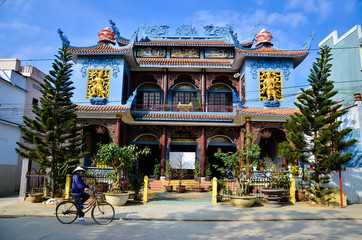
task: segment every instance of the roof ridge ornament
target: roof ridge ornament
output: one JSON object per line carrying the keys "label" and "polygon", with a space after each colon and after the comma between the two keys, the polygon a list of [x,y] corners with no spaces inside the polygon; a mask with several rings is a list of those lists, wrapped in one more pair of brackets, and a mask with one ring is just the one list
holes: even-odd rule
{"label": "roof ridge ornament", "polygon": [[62,46],[65,47],[69,46],[70,45],[70,41],[68,39],[64,34],[63,36],[63,32],[59,27],[58,31],[57,31],[62,42]]}
{"label": "roof ridge ornament", "polygon": [[195,27],[194,27],[190,24],[182,24],[181,26],[177,28],[175,33],[177,37],[178,36],[198,36],[198,34]]}
{"label": "roof ridge ornament", "polygon": [[168,29],[171,28],[167,25],[161,25],[157,26],[157,25],[150,26],[146,24],[142,25],[139,27],[141,28],[144,35],[157,36],[164,36],[168,35]]}
{"label": "roof ridge ornament", "polygon": [[272,46],[273,46],[273,42],[272,44],[271,40],[273,37],[271,33],[265,29],[263,29],[259,32],[260,33],[255,35],[255,41],[259,42],[255,45],[257,47],[261,45]]}
{"label": "roof ridge ornament", "polygon": [[309,50],[311,48],[311,44],[312,44],[315,34],[315,32],[313,31],[310,36],[303,45],[302,49],[305,50]]}
{"label": "roof ridge ornament", "polygon": [[211,24],[204,26],[202,24],[202,26],[205,30],[205,35],[208,36],[226,36],[233,32],[233,28],[231,24],[226,24],[226,26],[224,27],[216,26],[216,27],[212,24]]}
{"label": "roof ridge ornament", "polygon": [[259,20],[254,27],[251,33],[250,37],[254,39],[255,39],[255,37],[257,33],[261,23]]}
{"label": "roof ridge ornament", "polygon": [[111,24],[111,28],[114,33],[116,34],[115,37],[117,38],[121,38],[119,30],[116,26],[116,25],[110,18],[109,23]]}
{"label": "roof ridge ornament", "polygon": [[114,43],[116,33],[112,32],[112,30],[108,27],[106,27],[106,28],[102,30],[102,31],[98,33],[98,35],[100,39],[97,43],[99,44],[102,43],[110,43],[114,45],[115,45],[115,41]]}

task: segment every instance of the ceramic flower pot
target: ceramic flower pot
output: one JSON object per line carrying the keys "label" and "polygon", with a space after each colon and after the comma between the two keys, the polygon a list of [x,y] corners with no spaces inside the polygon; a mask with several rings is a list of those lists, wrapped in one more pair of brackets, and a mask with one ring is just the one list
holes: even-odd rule
{"label": "ceramic flower pot", "polygon": [[164,187],[166,192],[172,192],[173,190],[173,186],[171,185],[167,185],[165,186]]}
{"label": "ceramic flower pot", "polygon": [[126,204],[127,200],[129,197],[129,193],[115,194],[110,193],[106,193],[105,195],[106,197],[106,201],[115,206],[122,206]]}
{"label": "ceramic flower pot", "polygon": [[252,206],[255,202],[256,200],[256,196],[230,196],[231,203],[232,203],[234,207],[241,208],[248,208]]}
{"label": "ceramic flower pot", "polygon": [[186,190],[186,186],[178,186],[176,189],[177,192],[180,193],[184,193]]}

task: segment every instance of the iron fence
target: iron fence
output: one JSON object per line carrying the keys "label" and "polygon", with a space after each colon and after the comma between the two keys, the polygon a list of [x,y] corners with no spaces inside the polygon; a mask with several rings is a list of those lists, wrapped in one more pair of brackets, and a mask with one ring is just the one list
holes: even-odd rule
{"label": "iron fence", "polygon": [[[263,200],[265,196],[262,192],[261,189],[266,187],[271,183],[274,172],[270,171],[254,171],[252,172],[251,187],[251,195],[255,195],[257,197],[257,201],[259,201],[259,202]],[[237,193],[236,192],[236,187],[235,182],[232,178],[227,180],[218,180],[219,187],[220,191],[219,193],[221,194],[223,200],[227,200],[230,199],[226,196]],[[246,181],[246,178],[243,180]]]}
{"label": "iron fence", "polygon": [[41,193],[44,195],[48,194],[47,193],[47,191],[46,187],[49,176],[47,175],[41,175],[29,173],[27,174],[26,175],[27,180],[25,196],[30,193]]}

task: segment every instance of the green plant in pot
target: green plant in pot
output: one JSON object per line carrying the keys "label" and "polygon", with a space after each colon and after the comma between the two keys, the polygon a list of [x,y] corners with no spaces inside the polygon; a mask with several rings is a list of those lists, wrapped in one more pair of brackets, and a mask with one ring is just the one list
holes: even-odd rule
{"label": "green plant in pot", "polygon": [[184,193],[186,190],[186,188],[183,184],[182,186],[182,182],[184,178],[185,171],[184,166],[183,159],[182,155],[178,155],[174,161],[175,169],[175,173],[178,179],[179,183],[176,189],[178,193]]}
{"label": "green plant in pot", "polygon": [[141,188],[142,189],[144,182],[144,180],[141,174],[135,173],[133,173],[129,175],[130,187],[130,189],[134,192],[135,196],[134,195],[134,200],[138,201],[142,199],[142,195],[140,192]]}
{"label": "green plant in pot", "polygon": [[168,184],[164,186],[166,192],[172,192],[173,188],[174,187],[170,184],[172,179],[172,168],[171,164],[169,160],[167,160],[166,165],[165,175],[167,180],[168,180]]}
{"label": "green plant in pot", "polygon": [[[112,167],[114,176],[112,179],[113,183],[110,193],[106,194],[107,201],[113,201],[112,204],[117,205],[124,205],[128,199],[129,193],[125,194],[121,192],[120,186],[121,174],[127,175],[129,173],[133,173],[135,164],[140,155],[145,155],[151,152],[147,148],[140,150],[134,145],[129,145],[121,147],[114,143],[109,143],[107,144],[100,144],[100,147],[97,153],[101,163]],[[119,198],[115,199],[118,195]]]}
{"label": "green plant in pot", "polygon": [[[256,144],[251,144],[252,138],[252,134],[245,134],[244,145],[243,150],[239,150],[235,152],[230,152],[226,153],[220,152],[215,153],[215,157],[220,158],[223,162],[225,167],[218,167],[218,171],[219,171],[224,175],[232,175],[236,186],[236,191],[235,195],[229,196],[234,206],[243,208],[252,206],[256,200],[256,196],[250,196],[252,186],[251,185],[252,173],[251,169],[257,166],[258,163],[257,160],[260,154],[260,147]],[[247,164],[247,162],[252,162],[251,164]]]}
{"label": "green plant in pot", "polygon": [[154,167],[154,174],[153,172],[154,176],[155,181],[156,180],[160,180],[161,169],[161,165],[160,163],[156,163]]}
{"label": "green plant in pot", "polygon": [[290,180],[287,174],[284,174],[275,164],[271,166],[271,170],[273,173],[272,177],[269,179],[271,180],[267,188],[262,188],[261,190],[266,196],[267,201],[268,199],[268,207],[272,207],[273,208],[277,207],[281,207],[280,202],[283,196],[287,197],[286,193],[290,192],[288,191],[290,186]]}
{"label": "green plant in pot", "polygon": [[204,191],[204,187],[201,187],[201,164],[198,158],[196,158],[195,161],[195,165],[194,174],[196,178],[198,185],[199,186],[195,187],[195,191],[198,192],[202,192]]}
{"label": "green plant in pot", "polygon": [[44,194],[41,191],[40,193],[40,189],[32,188],[30,193],[28,194],[28,198],[32,203],[36,203],[41,202],[41,200]]}
{"label": "green plant in pot", "polygon": [[206,177],[206,181],[211,181],[212,176],[212,172],[210,164],[208,164],[208,165],[205,172]]}

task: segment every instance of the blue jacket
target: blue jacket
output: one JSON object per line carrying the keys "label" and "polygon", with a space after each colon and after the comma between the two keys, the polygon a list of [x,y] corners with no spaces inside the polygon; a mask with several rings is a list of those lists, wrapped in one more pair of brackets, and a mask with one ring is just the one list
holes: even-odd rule
{"label": "blue jacket", "polygon": [[83,192],[85,188],[89,188],[89,186],[85,184],[81,177],[79,175],[75,174],[73,176],[73,180],[71,193],[81,193]]}

